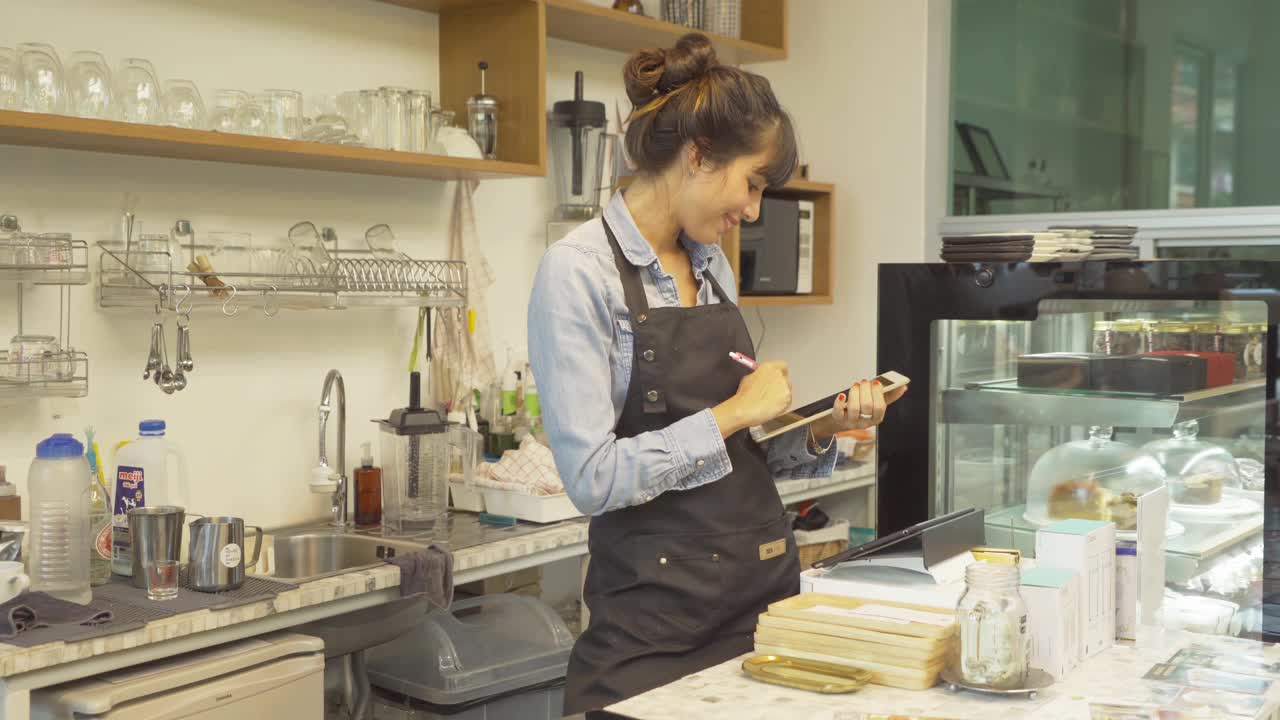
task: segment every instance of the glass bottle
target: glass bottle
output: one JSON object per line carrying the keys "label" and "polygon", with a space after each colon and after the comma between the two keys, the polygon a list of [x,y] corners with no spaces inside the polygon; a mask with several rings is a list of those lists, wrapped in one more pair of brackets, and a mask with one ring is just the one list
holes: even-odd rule
{"label": "glass bottle", "polygon": [[99,586],[107,583],[111,576],[111,538],[112,518],[110,512],[109,495],[99,472],[92,468],[90,476],[89,499],[89,546],[87,550],[89,558],[89,577],[91,586]]}
{"label": "glass bottle", "polygon": [[957,617],[960,629],[959,674],[965,683],[1001,689],[1013,689],[1025,686],[1028,673],[1029,643],[1027,608],[1019,592],[1020,572],[1017,566],[978,562],[966,567],[966,589],[957,606]]}

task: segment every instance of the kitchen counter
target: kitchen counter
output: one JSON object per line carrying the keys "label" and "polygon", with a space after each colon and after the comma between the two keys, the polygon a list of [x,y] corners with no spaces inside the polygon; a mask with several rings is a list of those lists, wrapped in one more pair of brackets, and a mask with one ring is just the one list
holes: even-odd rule
{"label": "kitchen counter", "polygon": [[[388,565],[312,580],[268,600],[224,610],[183,613],[149,623],[144,628],[72,643],[58,642],[27,648],[0,643],[0,720],[25,720],[29,715],[29,694],[31,690],[239,639],[251,637],[398,600],[399,568]],[[470,582],[585,553],[587,522],[573,519],[513,536],[458,549],[454,553],[454,584]],[[486,531],[486,538],[502,537],[502,530]]]}
{"label": "kitchen counter", "polygon": [[[1162,641],[1146,647],[1116,646],[1080,666],[1060,682],[1042,692],[1034,699],[994,699],[967,692],[953,693],[940,686],[927,691],[911,691],[872,685],[850,695],[824,695],[767,684],[751,679],[741,671],[742,656],[607,708],[614,716],[636,720],[685,720],[692,716],[704,720],[777,720],[781,718],[805,718],[809,720],[866,720],[870,715],[968,720],[1090,720],[1090,702],[1151,703],[1173,686],[1141,679],[1154,665],[1168,659],[1175,651],[1194,642],[1225,641],[1223,652],[1267,658],[1273,662],[1280,658],[1280,646],[1265,646],[1256,642],[1206,637],[1185,633],[1169,633]],[[1274,718],[1280,708],[1280,682],[1274,683],[1257,712],[1243,717]]]}

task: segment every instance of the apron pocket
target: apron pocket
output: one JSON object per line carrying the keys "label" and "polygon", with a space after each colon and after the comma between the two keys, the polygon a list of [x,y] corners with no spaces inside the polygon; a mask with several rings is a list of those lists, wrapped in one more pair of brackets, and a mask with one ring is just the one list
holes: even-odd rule
{"label": "apron pocket", "polygon": [[721,556],[711,547],[699,547],[707,537],[688,535],[646,535],[630,538],[592,555],[592,563],[600,572],[593,579],[594,590],[602,595],[608,623],[662,652],[686,652],[703,645],[713,637],[724,619],[721,609],[721,593],[724,571]]}

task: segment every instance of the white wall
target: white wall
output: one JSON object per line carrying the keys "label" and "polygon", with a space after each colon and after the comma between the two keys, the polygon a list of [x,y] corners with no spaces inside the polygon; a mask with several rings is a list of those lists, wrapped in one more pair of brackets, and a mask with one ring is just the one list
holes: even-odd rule
{"label": "white wall", "polygon": [[[784,62],[751,67],[770,78],[779,97],[796,120],[804,163],[809,165],[811,179],[837,184],[835,301],[833,306],[762,308],[765,333],[761,356],[789,361],[797,400],[819,397],[875,373],[876,303],[876,264],[883,262],[915,262],[925,260],[930,191],[926,162],[937,162],[927,154],[926,87],[930,58],[929,31],[948,7],[937,0],[793,0],[790,4],[790,57]],[[761,325],[750,308],[747,318],[758,340]]]}
{"label": "white wall", "polygon": [[[25,494],[25,474],[37,441],[54,430],[95,425],[104,445],[134,436],[138,419],[163,416],[187,454],[194,474],[192,508],[205,513],[235,513],[267,526],[323,516],[329,499],[304,491],[308,468],[315,464],[315,408],[325,370],[339,367],[346,377],[349,403],[348,463],[355,463],[360,441],[376,436],[369,421],[404,403],[405,368],[412,331],[413,310],[360,310],[223,317],[215,312],[196,315],[191,326],[196,369],[185,392],[167,397],[140,378],[152,318],[148,312],[100,310],[93,286],[74,290],[73,342],[91,355],[91,393],[83,401],[30,402],[0,407],[0,458]],[[790,60],[753,67],[769,76],[795,118],[813,178],[838,184],[837,299],[833,307],[765,309],[764,356],[792,361],[797,397],[810,397],[874,372],[876,262],[922,260],[926,234],[925,89],[928,24],[934,11],[926,0],[793,0]],[[247,0],[49,0],[5,5],[0,46],[31,40],[51,42],[65,55],[76,49],[100,49],[114,65],[123,56],[149,57],[163,77],[196,80],[208,102],[215,88],[287,87],[315,93],[391,84],[436,89],[436,17],[375,2],[280,0],[262,4]],[[125,190],[141,196],[138,213],[147,232],[166,228],[177,217],[190,219],[198,231],[247,230],[258,244],[281,242],[288,225],[302,219],[335,226],[345,246],[376,222],[388,222],[415,256],[441,256],[453,189],[444,183],[0,146],[0,212],[18,213],[29,231],[69,230],[90,241],[112,237]],[[476,196],[481,240],[498,277],[490,294],[491,336],[501,364],[506,344],[525,345],[525,308],[552,201],[544,179],[485,181]],[[551,40],[548,46],[548,102],[571,96],[573,70],[586,70],[589,96],[607,102],[611,119],[615,100],[625,101],[619,76],[624,55]],[[57,290],[27,289],[29,331],[53,320]],[[13,288],[0,288],[0,335],[13,332]],[[759,333],[754,311],[748,311],[748,323]]]}
{"label": "white wall", "polygon": [[[307,470],[316,463],[316,407],[325,371],[334,366],[345,374],[349,404],[348,464],[356,463],[361,440],[376,438],[370,421],[405,403],[405,373],[415,312],[409,309],[282,313],[272,319],[243,311],[237,318],[198,312],[191,323],[196,368],[185,391],[169,397],[141,379],[152,318],[149,312],[101,310],[93,286],[74,289],[73,343],[90,354],[91,392],[80,401],[37,401],[0,407],[0,459],[25,495],[25,475],[37,441],[57,428],[80,432],[86,424],[95,425],[103,446],[134,436],[138,419],[162,416],[186,451],[194,475],[192,508],[205,513],[234,513],[268,526],[327,515],[328,497],[306,493]],[[99,49],[113,65],[123,56],[148,57],[162,77],[194,79],[208,102],[216,88],[286,87],[317,94],[384,84],[436,89],[436,16],[376,2],[211,0],[171,3],[154,0],[54,0],[38,3],[5,3],[0,46],[33,40],[53,43],[66,56],[78,49]],[[112,237],[125,190],[137,194],[144,232],[161,231],[179,217],[190,219],[197,231],[250,230],[257,244],[282,243],[287,227],[302,218],[336,227],[345,247],[376,222],[388,222],[415,257],[441,257],[448,225],[453,187],[445,183],[0,146],[0,211],[19,214],[27,231],[71,231],[91,242]],[[478,227],[498,280],[490,294],[491,336],[501,364],[507,345],[524,346],[526,302],[552,202],[544,179],[484,181],[477,193]],[[622,97],[619,54],[552,41],[549,46],[548,101],[572,96],[572,71],[585,69],[590,95],[610,104]],[[27,289],[27,330],[56,329],[57,290]],[[0,287],[0,334],[6,339],[16,330],[13,287]],[[166,324],[171,352],[174,344],[172,319]],[[50,417],[56,412],[70,416],[56,424]]]}

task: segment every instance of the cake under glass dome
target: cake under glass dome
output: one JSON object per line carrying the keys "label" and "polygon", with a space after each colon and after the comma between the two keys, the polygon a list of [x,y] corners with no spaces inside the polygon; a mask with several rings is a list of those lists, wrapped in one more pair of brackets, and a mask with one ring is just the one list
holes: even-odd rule
{"label": "cake under glass dome", "polygon": [[1112,427],[1092,426],[1087,439],[1068,442],[1049,450],[1036,462],[1031,472],[1025,516],[1028,521],[1041,525],[1065,519],[1087,519],[1113,522],[1119,531],[1131,531],[1137,528],[1137,497],[1166,484],[1166,473],[1160,462],[1150,453],[1127,444],[1112,440]]}

